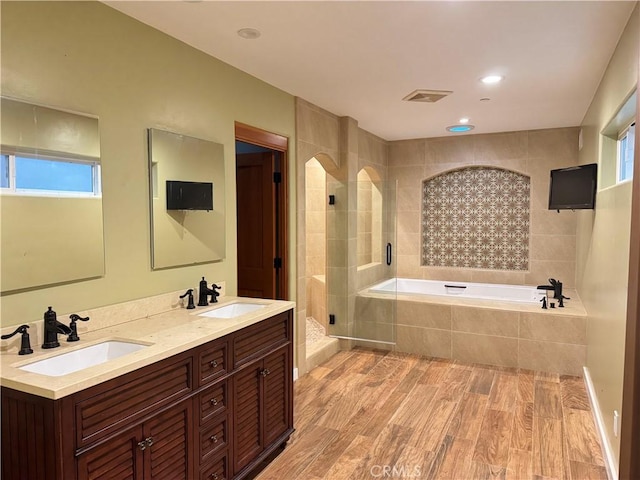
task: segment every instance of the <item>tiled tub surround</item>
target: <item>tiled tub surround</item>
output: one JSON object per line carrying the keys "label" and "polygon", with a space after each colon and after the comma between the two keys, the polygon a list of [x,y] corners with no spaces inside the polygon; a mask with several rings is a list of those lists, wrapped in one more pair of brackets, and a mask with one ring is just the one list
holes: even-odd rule
{"label": "tiled tub surround", "polygon": [[[295,307],[295,302],[235,297],[219,297],[219,303],[187,310],[178,298],[180,291],[95,309],[77,313],[91,316],[91,320],[78,325],[80,342],[67,343],[64,335],[59,335],[60,347],[50,350],[41,349],[42,321],[29,323],[33,355],[18,356],[20,340],[18,335],[8,342],[4,342],[0,359],[0,381],[2,386],[52,399],[57,399],[109,380],[229,334],[267,318]],[[20,370],[20,366],[95,344],[107,340],[121,340],[148,345],[146,348],[105,363],[59,377],[45,376]],[[235,302],[264,303],[265,307],[253,312],[228,319],[203,317],[198,314]],[[67,324],[68,315],[58,315],[58,320]],[[2,330],[3,334],[16,328],[10,327]]]}
{"label": "tiled tub surround", "polygon": [[586,313],[575,291],[568,290],[566,294],[572,299],[565,302],[565,308],[543,310],[538,305],[500,301],[444,297],[429,295],[398,295],[394,300],[383,294],[372,294],[364,289],[356,298],[356,317],[363,332],[368,329],[374,332],[391,328],[390,323],[396,308],[396,340],[395,351],[459,360],[465,362],[530,369],[556,373],[582,376],[582,367],[586,364]]}
{"label": "tiled tub surround", "polygon": [[440,174],[423,182],[422,191],[422,225],[421,266],[477,268],[484,269],[520,271],[528,270],[529,258],[530,196],[530,180],[528,176],[500,168],[472,166]]}

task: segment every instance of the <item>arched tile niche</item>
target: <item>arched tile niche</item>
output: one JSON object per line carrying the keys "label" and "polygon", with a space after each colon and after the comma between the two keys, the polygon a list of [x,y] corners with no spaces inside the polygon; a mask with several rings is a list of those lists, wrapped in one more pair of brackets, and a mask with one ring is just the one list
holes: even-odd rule
{"label": "arched tile niche", "polygon": [[421,243],[421,266],[453,267],[519,271],[527,271],[529,266],[530,188],[530,177],[513,171],[492,167],[467,167],[442,173],[422,182]]}

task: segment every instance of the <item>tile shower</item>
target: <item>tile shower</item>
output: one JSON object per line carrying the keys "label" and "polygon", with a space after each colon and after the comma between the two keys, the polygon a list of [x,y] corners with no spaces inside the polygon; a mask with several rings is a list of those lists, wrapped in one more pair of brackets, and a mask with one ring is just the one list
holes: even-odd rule
{"label": "tile shower", "polygon": [[[330,305],[336,295],[342,295],[336,305],[345,307],[339,313],[350,322],[372,320],[388,313],[395,323],[395,350],[509,366],[525,365],[534,368],[578,374],[585,357],[586,315],[577,298],[567,303],[573,307],[547,314],[535,308],[511,309],[500,304],[458,305],[405,297],[391,306],[385,306],[380,299],[367,298],[366,287],[385,278],[374,261],[366,265],[370,254],[356,248],[357,241],[372,236],[374,231],[361,222],[359,195],[366,191],[355,187],[359,172],[368,166],[384,181],[398,184],[394,210],[397,217],[397,237],[394,244],[395,276],[404,278],[521,285],[546,284],[549,277],[560,278],[568,290],[575,287],[575,246],[576,218],[573,212],[558,213],[547,210],[548,182],[550,169],[576,165],[578,160],[578,128],[569,128],[459,136],[386,142],[358,128],[354,119],[337,117],[306,102],[298,102],[298,156],[301,166],[314,156],[326,155],[334,161],[349,197],[341,239],[345,247],[346,262],[325,272],[326,283],[330,284],[332,272],[342,271],[347,278],[338,277],[341,288],[333,293],[330,285],[326,285],[324,305]],[[316,248],[315,233],[318,223],[305,212],[306,228],[299,231],[298,242],[306,250],[305,269],[312,271],[308,252]],[[304,287],[303,305],[317,313],[317,307],[309,304],[309,297],[318,296],[312,287],[315,276],[308,271],[298,281]],[[444,215],[424,204],[424,197],[434,195],[453,215]],[[312,186],[308,185],[298,195],[298,204],[313,209],[305,194]],[[482,192],[474,199],[462,193],[466,185],[473,185]],[[298,321],[299,328],[309,315],[307,310]],[[349,348],[353,343],[342,343],[340,348]],[[492,205],[486,201],[492,198],[499,200]],[[474,245],[472,238],[485,239]],[[537,357],[551,358],[547,364]]]}
{"label": "tile shower", "polygon": [[327,293],[326,289],[327,239],[326,222],[327,184],[327,176],[323,167],[315,157],[305,163],[305,177],[306,191],[305,206],[306,234],[307,246],[305,256],[305,267],[306,275],[305,284],[306,296],[305,341],[307,362],[312,365],[320,363],[324,359],[337,351],[337,340],[327,337]]}

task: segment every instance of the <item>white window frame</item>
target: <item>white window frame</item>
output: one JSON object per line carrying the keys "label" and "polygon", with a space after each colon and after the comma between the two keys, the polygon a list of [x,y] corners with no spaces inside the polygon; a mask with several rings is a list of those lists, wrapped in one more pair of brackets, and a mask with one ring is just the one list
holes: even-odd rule
{"label": "white window frame", "polygon": [[[59,157],[17,153],[10,153],[0,152],[0,155],[9,157],[9,186],[0,188],[0,194],[5,195],[37,196],[46,197],[96,198],[100,198],[102,193],[101,186],[101,166],[99,161]],[[77,192],[61,190],[25,189],[16,187],[16,169],[15,162],[16,156],[23,158],[81,164],[92,166],[92,192]]]}
{"label": "white window frame", "polygon": [[[620,184],[628,182],[632,180],[635,173],[633,170],[630,178],[621,179],[621,175],[623,170],[622,157],[623,159],[622,147],[623,139],[627,138],[629,131],[633,128],[633,132],[634,144],[636,140],[637,141],[635,133],[635,120],[633,120],[622,130],[618,136],[617,144],[616,173],[616,184]],[[635,154],[634,150],[631,150],[632,154],[632,161]]]}

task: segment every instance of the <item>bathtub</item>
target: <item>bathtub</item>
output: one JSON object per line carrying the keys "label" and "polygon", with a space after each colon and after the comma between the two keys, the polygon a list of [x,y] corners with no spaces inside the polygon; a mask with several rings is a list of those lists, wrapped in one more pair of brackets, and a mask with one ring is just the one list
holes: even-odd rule
{"label": "bathtub", "polygon": [[431,295],[505,301],[511,302],[537,304],[547,292],[532,286],[525,286],[460,282],[453,282],[396,278],[392,278],[371,287],[367,290],[372,293],[396,293],[400,295]]}

